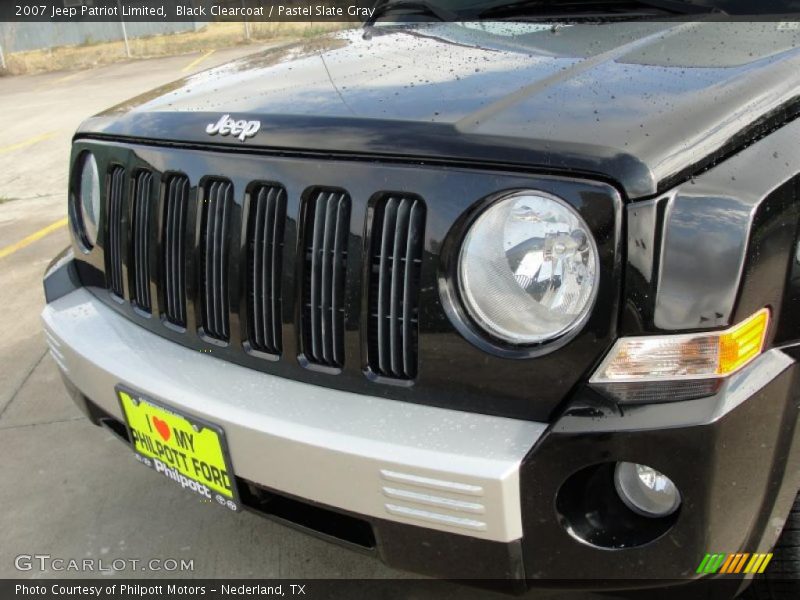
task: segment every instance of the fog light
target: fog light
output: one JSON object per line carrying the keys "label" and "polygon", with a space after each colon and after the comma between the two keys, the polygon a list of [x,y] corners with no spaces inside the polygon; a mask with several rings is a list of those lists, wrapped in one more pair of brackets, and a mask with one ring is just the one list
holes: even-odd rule
{"label": "fog light", "polygon": [[638,514],[648,517],[665,517],[675,512],[679,506],[681,501],[680,494],[673,482],[665,475],[648,466],[629,462],[621,462],[616,465],[614,477],[615,489],[627,507]]}

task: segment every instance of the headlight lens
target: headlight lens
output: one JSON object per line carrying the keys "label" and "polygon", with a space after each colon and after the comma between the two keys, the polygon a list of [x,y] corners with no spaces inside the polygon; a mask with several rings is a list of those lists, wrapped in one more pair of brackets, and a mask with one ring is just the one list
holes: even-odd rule
{"label": "headlight lens", "polygon": [[458,275],[461,294],[470,316],[492,336],[514,344],[537,344],[560,337],[578,326],[591,308],[598,286],[598,250],[589,228],[577,212],[563,200],[542,192],[526,191],[511,194],[493,204],[473,223],[464,240],[459,258]]}
{"label": "headlight lens", "polygon": [[91,153],[85,152],[81,158],[78,198],[80,222],[78,228],[84,243],[90,249],[95,245],[97,238],[97,232],[100,215],[100,185],[98,167],[95,159]]}

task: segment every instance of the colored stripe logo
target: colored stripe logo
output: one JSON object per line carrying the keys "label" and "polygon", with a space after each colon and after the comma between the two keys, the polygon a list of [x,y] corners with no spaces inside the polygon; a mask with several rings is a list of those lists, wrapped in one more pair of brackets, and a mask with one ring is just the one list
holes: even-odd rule
{"label": "colored stripe logo", "polygon": [[774,555],[771,553],[735,553],[731,554],[720,553],[706,554],[695,572],[701,574],[714,574],[763,573]]}

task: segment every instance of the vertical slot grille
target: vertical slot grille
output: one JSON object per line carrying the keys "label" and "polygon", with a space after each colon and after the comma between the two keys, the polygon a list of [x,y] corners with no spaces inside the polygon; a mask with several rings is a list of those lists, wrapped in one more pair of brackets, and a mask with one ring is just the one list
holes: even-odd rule
{"label": "vertical slot grille", "polygon": [[248,277],[247,289],[248,307],[248,337],[250,345],[254,350],[279,356],[282,349],[281,320],[281,271],[284,240],[284,228],[286,212],[286,192],[284,187],[261,185],[253,190],[249,209],[247,239],[247,255]]}
{"label": "vertical slot grille", "polygon": [[150,277],[149,252],[150,245],[149,241],[151,204],[152,174],[148,171],[139,171],[135,180],[133,198],[131,236],[131,257],[132,263],[131,268],[133,288],[132,302],[141,309],[147,312],[151,312]]}
{"label": "vertical slot grille", "polygon": [[106,250],[108,263],[108,286],[115,295],[122,298],[124,293],[122,266],[124,201],[125,169],[119,166],[113,166],[109,172],[108,217],[107,227],[108,235],[108,242]]}
{"label": "vertical slot grille", "polygon": [[422,200],[411,197],[389,196],[380,200],[375,207],[371,236],[369,296],[368,357],[370,369],[379,375],[400,379],[413,379],[417,373],[418,349],[418,330],[419,286],[426,211]]}
{"label": "vertical slot grille", "polygon": [[176,326],[186,327],[185,251],[185,234],[188,204],[189,184],[188,178],[182,175],[174,175],[167,180],[164,207],[164,229],[162,241],[162,254],[163,276],[162,286],[165,303],[165,318]]}
{"label": "vertical slot grille", "polygon": [[344,291],[350,211],[350,197],[343,191],[319,191],[309,198],[306,213],[304,237],[304,260],[302,336],[302,350],[309,362],[340,369],[344,363]]}
{"label": "vertical slot grille", "polygon": [[203,307],[203,330],[206,335],[224,342],[229,341],[229,316],[228,273],[227,265],[228,257],[228,231],[233,195],[233,186],[230,181],[219,179],[212,179],[207,181],[203,189],[203,194],[200,247],[201,251],[201,280],[200,291]]}

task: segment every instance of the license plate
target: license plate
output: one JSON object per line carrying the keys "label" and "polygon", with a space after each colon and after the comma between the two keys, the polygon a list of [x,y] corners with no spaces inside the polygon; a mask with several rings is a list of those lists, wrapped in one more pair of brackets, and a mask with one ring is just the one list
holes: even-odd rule
{"label": "license plate", "polygon": [[237,511],[240,505],[223,430],[218,426],[198,418],[189,416],[157,402],[129,388],[119,385],[116,388],[136,459],[179,485],[231,510]]}

